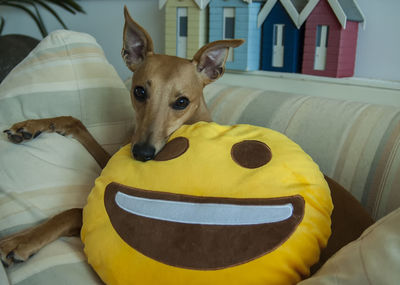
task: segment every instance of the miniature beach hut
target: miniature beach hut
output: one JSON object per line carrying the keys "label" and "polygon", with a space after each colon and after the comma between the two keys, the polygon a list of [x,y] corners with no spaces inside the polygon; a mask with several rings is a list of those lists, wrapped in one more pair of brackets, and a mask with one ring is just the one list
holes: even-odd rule
{"label": "miniature beach hut", "polygon": [[159,8],[162,9],[165,5],[165,54],[172,55],[191,59],[200,47],[207,43],[208,33],[208,14],[206,8],[210,0],[159,0]]}
{"label": "miniature beach hut", "polygon": [[209,5],[209,42],[224,39],[244,39],[245,43],[239,47],[229,51],[226,67],[227,69],[242,70],[259,70],[260,61],[261,29],[257,25],[257,17],[261,7],[261,3],[248,0],[212,0]]}
{"label": "miniature beach hut", "polygon": [[302,68],[302,73],[307,74],[332,77],[352,77],[354,73],[359,23],[365,23],[365,18],[359,6],[355,0],[319,0],[314,7],[307,18],[305,26],[305,37]]}

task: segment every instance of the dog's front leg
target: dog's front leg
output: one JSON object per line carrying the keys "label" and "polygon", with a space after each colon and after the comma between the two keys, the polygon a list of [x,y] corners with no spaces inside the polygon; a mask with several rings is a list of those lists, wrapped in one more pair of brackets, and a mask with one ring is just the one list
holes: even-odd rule
{"label": "dog's front leg", "polygon": [[25,261],[30,257],[41,249],[41,248],[62,236],[75,236],[79,235],[82,225],[82,209],[74,208],[63,212],[53,217],[41,224],[37,226],[15,234],[8,237],[0,241],[0,253],[2,262],[6,266],[16,263]]}
{"label": "dog's front leg", "polygon": [[81,121],[70,116],[62,116],[53,118],[45,119],[29,120],[14,124],[10,129],[3,131],[8,135],[8,139],[12,142],[17,144],[27,140],[30,140],[35,138],[43,132],[56,132],[62,135],[70,135],[81,143],[95,159],[102,169],[106,165],[110,157],[110,156],[92,136],[88,131]]}

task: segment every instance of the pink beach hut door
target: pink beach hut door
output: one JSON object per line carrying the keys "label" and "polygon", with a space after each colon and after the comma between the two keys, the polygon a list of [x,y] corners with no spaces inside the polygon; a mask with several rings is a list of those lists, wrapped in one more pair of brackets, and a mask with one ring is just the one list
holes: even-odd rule
{"label": "pink beach hut door", "polygon": [[316,45],[315,54],[314,65],[314,69],[317,70],[325,70],[326,64],[327,45],[328,41],[328,37],[329,27],[325,25],[319,25],[317,26]]}
{"label": "pink beach hut door", "polygon": [[273,27],[273,45],[272,66],[274,67],[283,67],[284,63],[284,25],[282,24],[275,24]]}
{"label": "pink beach hut door", "polygon": [[176,55],[179,57],[186,58],[187,54],[187,41],[188,25],[187,8],[177,8],[177,44]]}

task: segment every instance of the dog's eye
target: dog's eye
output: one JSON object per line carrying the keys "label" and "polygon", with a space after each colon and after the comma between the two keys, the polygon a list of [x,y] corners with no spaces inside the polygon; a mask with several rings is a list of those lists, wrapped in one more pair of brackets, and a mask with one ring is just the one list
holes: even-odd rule
{"label": "dog's eye", "polygon": [[176,110],[182,110],[186,108],[189,104],[190,102],[188,98],[186,97],[180,97],[172,104],[172,108]]}
{"label": "dog's eye", "polygon": [[141,86],[137,86],[135,87],[134,88],[133,93],[136,100],[141,101],[139,102],[144,102],[147,98],[147,93],[145,89]]}

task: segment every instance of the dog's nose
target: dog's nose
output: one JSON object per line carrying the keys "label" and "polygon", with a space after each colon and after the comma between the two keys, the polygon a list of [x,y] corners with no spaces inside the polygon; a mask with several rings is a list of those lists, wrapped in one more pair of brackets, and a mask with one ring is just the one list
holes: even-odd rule
{"label": "dog's nose", "polygon": [[133,157],[137,160],[145,162],[146,161],[153,159],[155,155],[155,148],[152,146],[146,143],[142,143],[144,144],[134,144],[132,151]]}

